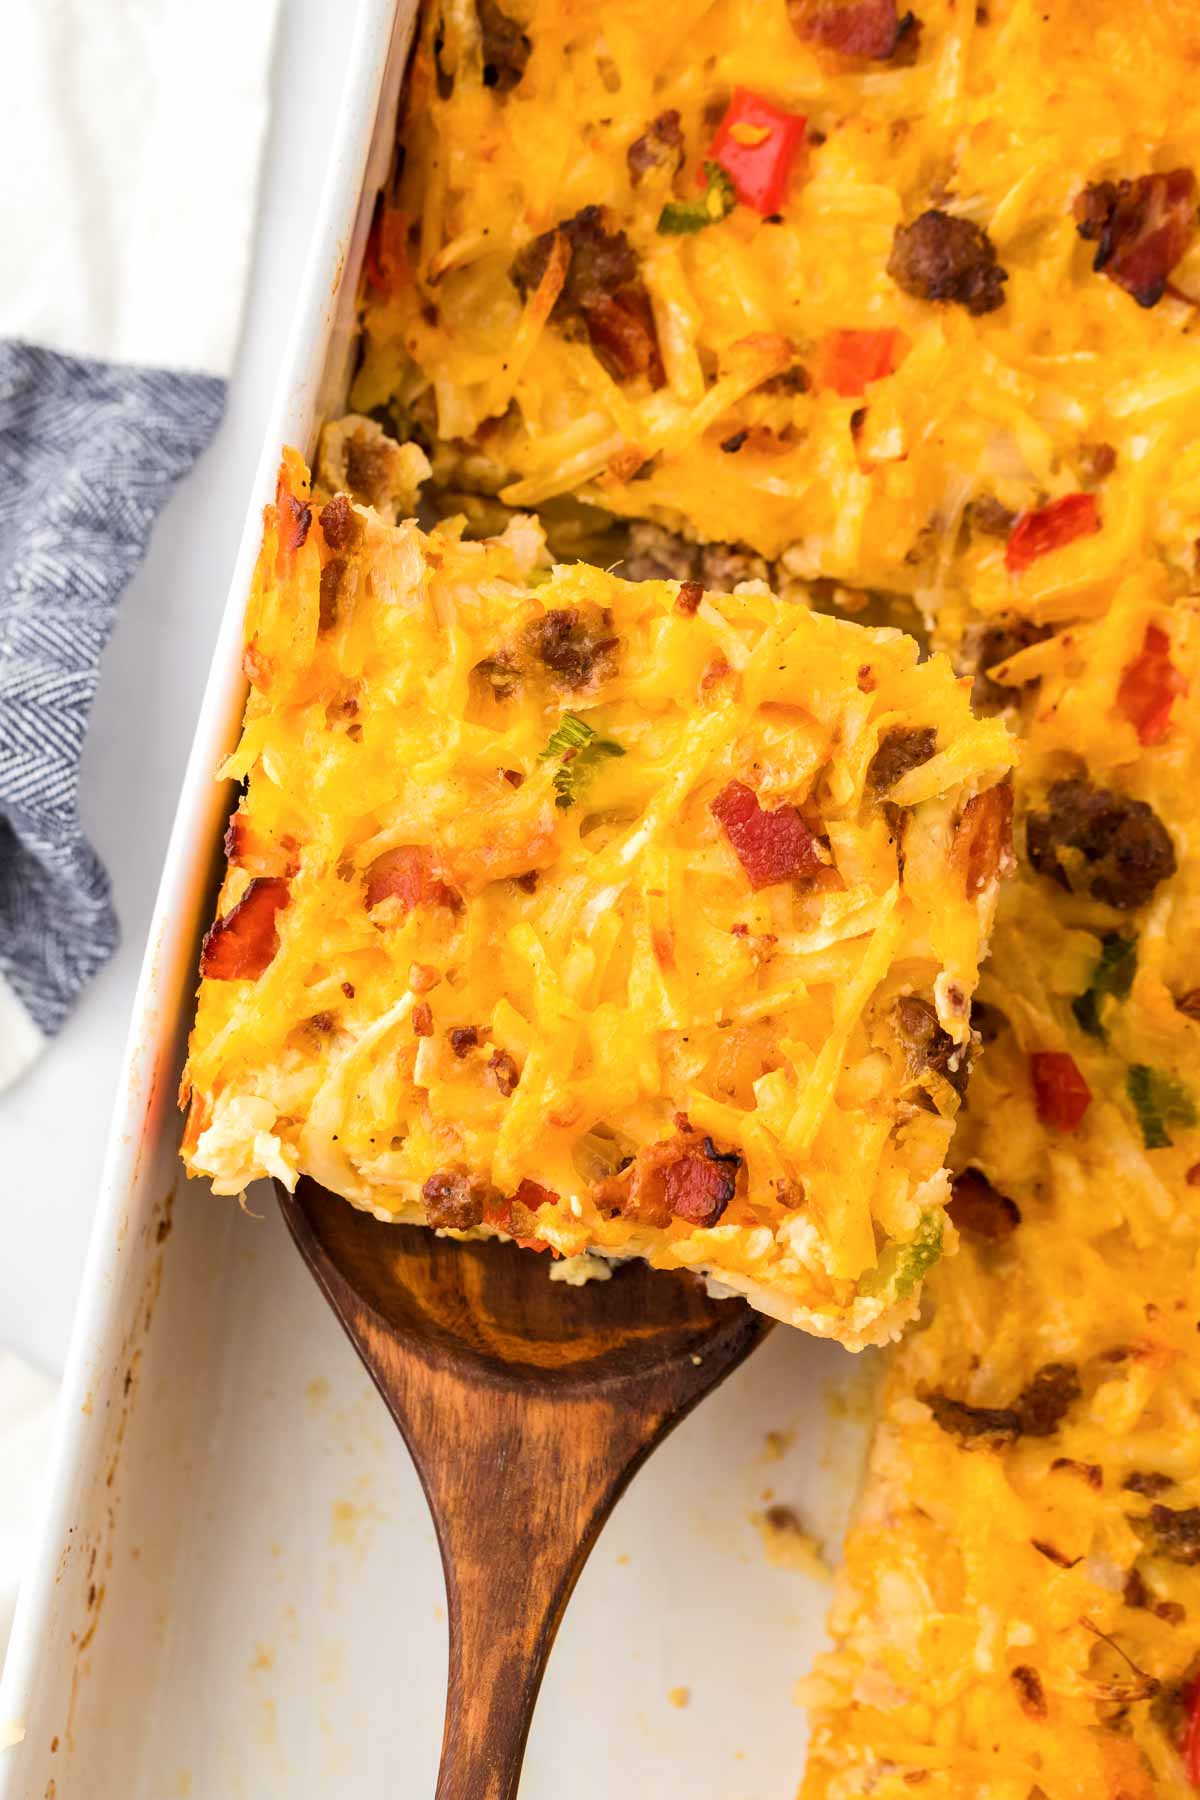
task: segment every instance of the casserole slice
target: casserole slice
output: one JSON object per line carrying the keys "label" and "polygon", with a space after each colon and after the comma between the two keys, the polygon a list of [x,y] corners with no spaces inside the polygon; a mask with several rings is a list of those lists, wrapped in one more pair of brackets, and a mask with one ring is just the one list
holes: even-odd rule
{"label": "casserole slice", "polygon": [[184,1082],[187,1167],[229,1195],[266,1173],[292,1184],[302,1172],[380,1217],[551,1249],[571,1280],[630,1256],[695,1270],[784,1320],[855,1347],[892,1337],[915,1311],[921,1275],[952,1242],[943,1160],[971,1058],[970,1001],[1008,849],[1011,743],[1002,724],[972,717],[966,684],[897,631],[864,628],[780,602],[760,583],[723,596],[677,580],[628,583],[586,565],[550,567],[539,525],[519,517],[500,538],[467,543],[451,522],[429,535],[337,493],[320,504],[299,456],[286,453],[246,620],[249,697],[242,740],[222,772],[246,784],[227,836],[228,868],[202,958],[198,1011]]}

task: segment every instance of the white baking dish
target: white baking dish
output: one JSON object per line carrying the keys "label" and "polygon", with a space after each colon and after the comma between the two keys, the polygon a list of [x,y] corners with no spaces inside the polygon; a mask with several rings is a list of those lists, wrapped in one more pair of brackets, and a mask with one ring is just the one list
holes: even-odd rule
{"label": "white baking dish", "polygon": [[[255,1219],[178,1177],[175,1096],[202,922],[209,909],[228,795],[211,776],[237,730],[242,609],[282,441],[311,447],[318,420],[343,405],[354,333],[353,295],[374,193],[386,174],[412,11],[405,0],[359,0],[326,185],[315,210],[314,241],[172,838],[143,970],[64,1392],[51,1494],[40,1551],[23,1592],[0,1694],[0,1800],[148,1800],[432,1794],[440,1732],[445,1648],[440,1569],[423,1499],[397,1433],[262,1194]],[[820,1642],[829,1589],[817,1575],[768,1565],[750,1515],[774,1501],[793,1505],[819,1539],[836,1548],[861,1455],[869,1363],[783,1330],[685,1424],[637,1479],[601,1539],[569,1610],[534,1724],[522,1793],[530,1800],[608,1800],[616,1788],[647,1797],[789,1795],[801,1768],[804,1725],[790,1692]]]}

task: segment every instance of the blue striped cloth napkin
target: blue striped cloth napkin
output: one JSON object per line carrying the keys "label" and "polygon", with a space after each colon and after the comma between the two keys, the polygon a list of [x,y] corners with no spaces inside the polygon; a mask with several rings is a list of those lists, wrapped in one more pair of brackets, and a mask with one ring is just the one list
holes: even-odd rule
{"label": "blue striped cloth napkin", "polygon": [[271,48],[278,0],[210,0],[199,14],[190,0],[140,0],[137,7],[97,7],[92,0],[11,0],[5,14],[6,96],[0,124],[0,241],[6,246],[0,296],[0,1087],[13,1080],[63,1025],[81,988],[110,956],[119,935],[108,880],[81,827],[77,793],[88,718],[119,596],[141,560],[162,504],[211,440],[221,416],[249,266],[259,163],[267,123]]}

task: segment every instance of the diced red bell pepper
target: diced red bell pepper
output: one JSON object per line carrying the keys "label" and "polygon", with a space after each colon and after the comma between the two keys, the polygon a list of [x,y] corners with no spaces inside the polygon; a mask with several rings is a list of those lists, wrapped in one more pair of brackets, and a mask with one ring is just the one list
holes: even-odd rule
{"label": "diced red bell pepper", "polygon": [[843,397],[861,396],[868,384],[894,372],[908,350],[908,338],[898,329],[839,329],[828,334],[821,347],[816,376],[818,386],[831,389]]}
{"label": "diced red bell pepper", "polygon": [[1029,1059],[1036,1110],[1039,1121],[1065,1133],[1075,1132],[1092,1102],[1091,1091],[1071,1055],[1063,1052],[1034,1052]]}
{"label": "diced red bell pepper", "polygon": [[1005,559],[1007,569],[1012,573],[1021,573],[1039,558],[1079,537],[1099,532],[1101,524],[1096,496],[1089,493],[1074,493],[1062,497],[1043,508],[1022,514],[1018,519],[1008,540]]}
{"label": "diced red bell pepper", "polygon": [[1196,1677],[1185,1691],[1186,1716],[1180,1751],[1188,1780],[1194,1785],[1200,1787],[1200,1677]]}
{"label": "diced red bell pepper", "polygon": [[736,88],[709,150],[709,160],[717,162],[730,178],[740,202],[766,216],[777,212],[782,205],[795,159],[804,142],[807,117],[782,110],[761,96],[740,87]]}
{"label": "diced red bell pepper", "polygon": [[1118,688],[1117,699],[1119,710],[1135,728],[1140,743],[1145,747],[1158,743],[1168,732],[1174,699],[1188,692],[1188,682],[1170,661],[1170,638],[1160,626],[1152,624],[1147,627],[1141,652],[1124,668]]}

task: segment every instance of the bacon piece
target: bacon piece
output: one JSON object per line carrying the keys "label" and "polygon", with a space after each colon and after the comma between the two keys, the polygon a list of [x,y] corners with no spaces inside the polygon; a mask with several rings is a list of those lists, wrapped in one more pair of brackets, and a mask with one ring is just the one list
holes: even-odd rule
{"label": "bacon piece", "polygon": [[904,356],[909,340],[897,329],[870,330],[843,329],[831,332],[823,341],[816,370],[816,382],[846,398],[862,395],[868,384],[892,374]]}
{"label": "bacon piece", "polygon": [[373,861],[367,871],[365,904],[369,912],[391,897],[398,898],[407,913],[417,906],[443,906],[455,913],[461,911],[463,902],[459,893],[439,878],[431,850],[424,846],[402,846],[383,853]]}
{"label": "bacon piece", "polygon": [[1009,538],[1005,555],[1006,568],[1015,575],[1023,572],[1038,558],[1082,536],[1100,531],[1101,523],[1096,496],[1090,493],[1072,493],[1064,496],[1043,508],[1021,514]]}
{"label": "bacon piece", "polygon": [[448,1035],[453,1054],[457,1060],[463,1060],[469,1052],[479,1046],[480,1038],[478,1029],[473,1026],[451,1028]]}
{"label": "bacon piece", "polygon": [[718,1151],[711,1137],[694,1131],[683,1114],[676,1114],[676,1135],[641,1149],[630,1167],[593,1185],[593,1199],[598,1207],[611,1216],[622,1216],[657,1229],[665,1229],[676,1216],[704,1229],[717,1223],[734,1196],[742,1159],[739,1153]]}
{"label": "bacon piece", "polygon": [[811,876],[822,867],[814,841],[797,808],[785,805],[770,811],[761,807],[754,791],[741,782],[731,780],[712,802],[710,810],[723,828],[755,891],[777,882]]}
{"label": "bacon piece", "polygon": [[956,827],[952,853],[953,862],[963,867],[965,888],[968,898],[975,898],[992,882],[1011,872],[1015,866],[1012,847],[1013,792],[1010,782],[1004,781],[973,797],[966,805]]}
{"label": "bacon piece", "polygon": [[559,1194],[528,1178],[523,1178],[513,1196],[498,1198],[485,1208],[485,1217],[511,1236],[521,1247],[540,1251],[550,1248],[546,1242],[535,1235],[537,1210],[542,1206],[558,1204]]}
{"label": "bacon piece", "polygon": [[693,617],[704,597],[704,588],[700,582],[693,580],[684,580],[680,585],[673,611],[685,617]]}
{"label": "bacon piece", "polygon": [[737,1173],[742,1159],[737,1153],[719,1153],[710,1137],[705,1137],[699,1151],[689,1150],[664,1168],[663,1179],[666,1202],[673,1215],[700,1228],[710,1228],[718,1223],[735,1194]]}
{"label": "bacon piece", "polygon": [[1170,716],[1174,700],[1188,692],[1188,682],[1170,661],[1170,638],[1160,626],[1152,624],[1147,627],[1141,651],[1123,671],[1118,688],[1117,701],[1120,711],[1134,727],[1140,743],[1148,747],[1160,742],[1170,729]]}
{"label": "bacon piece", "polygon": [[1034,1052],[1028,1058],[1038,1120],[1064,1133],[1072,1133],[1077,1130],[1092,1101],[1091,1091],[1071,1055],[1063,1052]]}
{"label": "bacon piece", "polygon": [[788,0],[789,21],[798,36],[844,55],[883,60],[893,57],[901,40],[920,28],[912,12],[899,17],[895,0]]}
{"label": "bacon piece", "polygon": [[1182,168],[1166,173],[1154,173],[1118,183],[1104,181],[1087,186],[1075,200],[1073,210],[1078,234],[1086,240],[1098,242],[1093,267],[1127,290],[1142,308],[1154,307],[1167,291],[1169,275],[1188,249],[1196,227],[1196,181],[1191,169]]}
{"label": "bacon piece", "polygon": [[289,901],[288,881],[277,877],[262,877],[251,881],[240,898],[225,916],[216,921],[205,936],[201,953],[200,972],[203,977],[216,980],[257,979],[271,963],[279,947],[276,915]]}
{"label": "bacon piece", "polygon": [[648,294],[642,288],[627,288],[611,296],[602,296],[585,304],[582,311],[590,343],[604,367],[618,382],[644,374],[656,390],[664,385],[666,378]]}
{"label": "bacon piece", "polygon": [[411,1018],[414,1035],[420,1037],[431,1037],[434,1031],[432,1009],[428,1002],[420,1001],[413,1006]]}

